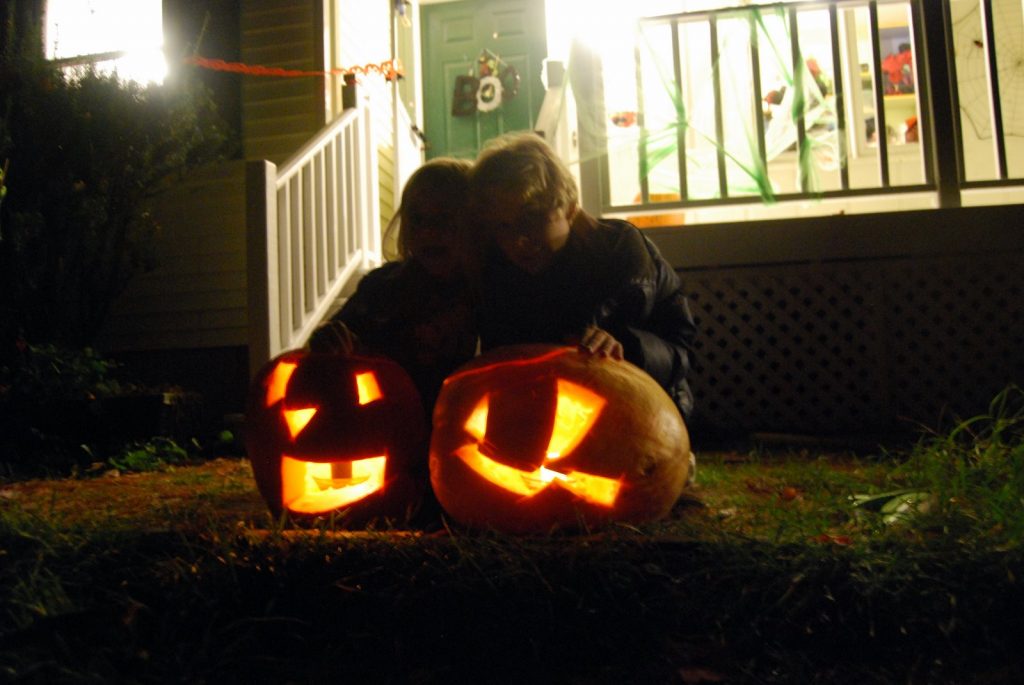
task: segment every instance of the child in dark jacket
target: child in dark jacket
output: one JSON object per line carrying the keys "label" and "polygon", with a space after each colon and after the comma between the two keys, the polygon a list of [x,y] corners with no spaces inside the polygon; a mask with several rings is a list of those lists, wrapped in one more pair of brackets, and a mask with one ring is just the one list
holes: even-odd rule
{"label": "child in dark jacket", "polygon": [[470,298],[465,276],[463,224],[468,196],[469,161],[450,158],[436,158],[423,165],[411,176],[403,190],[400,207],[387,231],[388,237],[397,230],[398,260],[389,262],[365,275],[354,293],[334,316],[315,331],[310,341],[310,348],[316,351],[361,352],[385,355],[395,360],[408,372],[418,389],[429,419],[442,382],[449,373],[475,355],[477,341]]}
{"label": "child in dark jacket", "polygon": [[482,150],[470,178],[473,231],[479,235],[482,247],[476,266],[480,299],[479,324],[481,349],[527,342],[578,343],[582,352],[628,360],[648,372],[671,396],[685,419],[692,412],[693,398],[686,380],[696,330],[679,278],[657,249],[636,227],[624,221],[595,219],[581,209],[575,180],[544,140],[531,133],[515,133],[496,138]]}

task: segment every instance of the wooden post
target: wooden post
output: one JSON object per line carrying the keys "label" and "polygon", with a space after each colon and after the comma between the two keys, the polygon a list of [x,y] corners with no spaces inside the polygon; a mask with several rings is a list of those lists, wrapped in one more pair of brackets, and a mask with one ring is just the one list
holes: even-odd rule
{"label": "wooden post", "polygon": [[250,376],[254,375],[266,362],[281,352],[278,263],[276,234],[277,224],[276,166],[265,159],[246,163],[246,224],[249,345],[248,347]]}
{"label": "wooden post", "polygon": [[[961,138],[958,123],[959,106],[956,95],[957,89],[955,73],[952,68],[953,60],[953,37],[950,22],[948,3],[923,2],[919,5],[924,37],[924,57],[918,66],[920,79],[926,81],[929,96],[922,105],[929,108],[934,155],[932,166],[940,207],[961,207],[961,198],[959,185],[962,162],[960,158]],[[927,135],[928,131],[921,131],[922,136]]]}
{"label": "wooden post", "polygon": [[343,110],[348,110],[357,106],[357,88],[356,79],[354,74],[344,74],[344,84],[342,87],[342,106]]}

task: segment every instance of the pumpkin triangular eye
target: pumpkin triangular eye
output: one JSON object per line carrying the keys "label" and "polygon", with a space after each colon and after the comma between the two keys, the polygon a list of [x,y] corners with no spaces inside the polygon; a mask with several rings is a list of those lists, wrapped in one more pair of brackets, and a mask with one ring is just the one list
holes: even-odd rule
{"label": "pumpkin triangular eye", "polygon": [[279,362],[272,371],[267,383],[267,390],[265,402],[268,408],[277,402],[283,400],[286,394],[288,382],[297,367],[297,363],[291,362]]}
{"label": "pumpkin triangular eye", "polygon": [[364,405],[379,399],[383,396],[376,378],[375,374],[370,372],[356,374],[356,380],[359,405]]}
{"label": "pumpkin triangular eye", "polygon": [[317,408],[302,408],[304,409],[284,410],[283,414],[292,439],[295,439],[299,433],[303,430],[317,412]]}
{"label": "pumpkin triangular eye", "polygon": [[554,424],[552,434],[546,454],[547,460],[556,460],[571,453],[589,431],[606,403],[606,400],[595,393],[583,387],[560,378],[557,382],[558,394]]}

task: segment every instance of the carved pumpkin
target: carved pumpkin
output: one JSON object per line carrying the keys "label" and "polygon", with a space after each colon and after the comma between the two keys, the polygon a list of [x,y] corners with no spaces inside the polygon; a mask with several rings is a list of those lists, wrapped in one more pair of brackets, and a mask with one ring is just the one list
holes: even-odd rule
{"label": "carved pumpkin", "polygon": [[407,518],[418,504],[425,479],[426,428],[421,401],[411,379],[398,364],[384,357],[349,356],[293,351],[276,357],[258,373],[251,387],[246,420],[246,446],[259,490],[272,512],[315,516],[345,509],[346,524],[362,524],[377,518]]}
{"label": "carved pumpkin", "polygon": [[576,349],[543,345],[520,345],[496,349],[469,362],[446,379],[435,408],[430,457],[431,480],[437,500],[454,519],[467,525],[490,527],[507,532],[542,532],[557,526],[598,525],[614,520],[636,522],[654,520],[667,514],[683,490],[689,469],[690,440],[681,416],[666,392],[646,373],[629,363],[579,353]]}

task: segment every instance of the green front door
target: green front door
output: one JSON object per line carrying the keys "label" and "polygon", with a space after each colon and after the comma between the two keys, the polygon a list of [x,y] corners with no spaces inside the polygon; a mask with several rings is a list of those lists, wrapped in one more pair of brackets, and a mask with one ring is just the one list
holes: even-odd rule
{"label": "green front door", "polygon": [[[540,78],[543,58],[547,56],[543,0],[468,0],[459,2],[421,6],[423,63],[424,123],[428,158],[447,155],[473,159],[484,142],[504,132],[533,129],[545,93]],[[488,89],[496,85],[494,79],[481,78],[479,59],[486,50],[496,61],[496,77],[504,86],[500,89]],[[518,93],[513,95],[510,88],[515,74],[519,76]]]}

